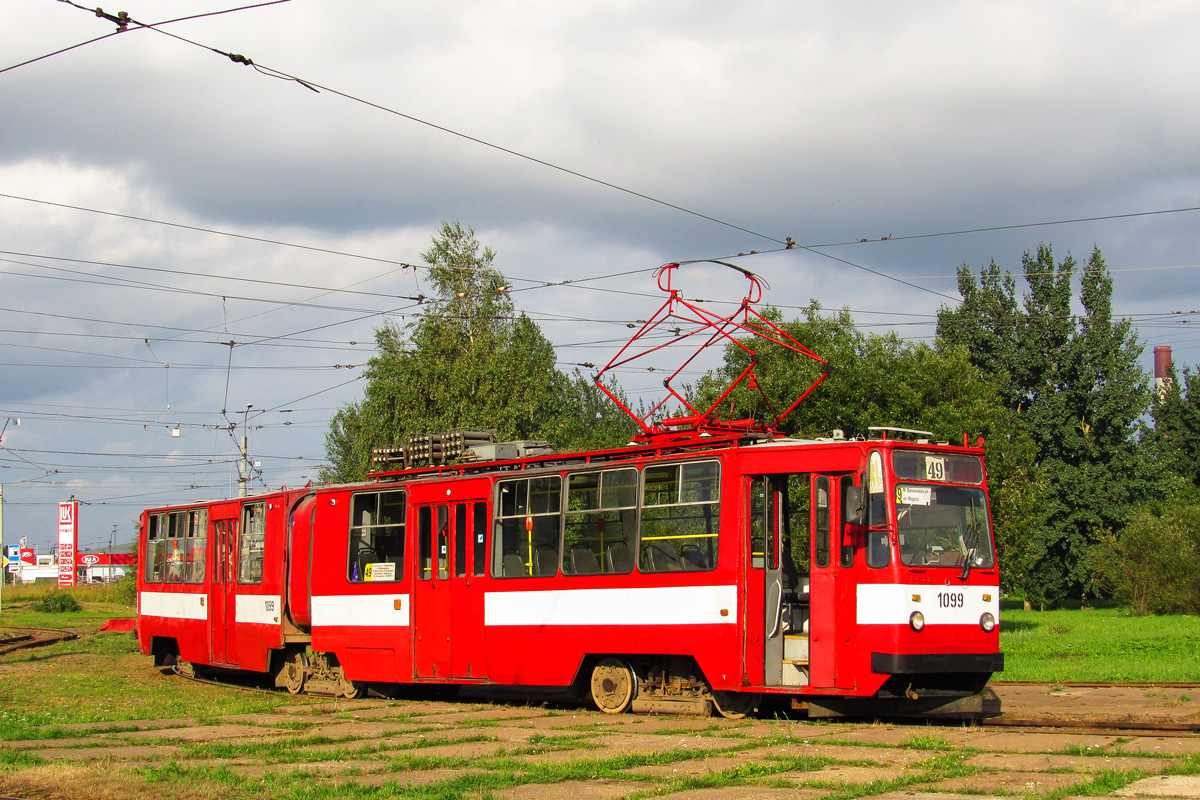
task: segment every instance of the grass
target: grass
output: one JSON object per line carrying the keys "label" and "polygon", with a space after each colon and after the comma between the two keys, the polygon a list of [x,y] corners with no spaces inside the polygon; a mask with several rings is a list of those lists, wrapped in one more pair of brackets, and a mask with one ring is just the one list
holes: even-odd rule
{"label": "grass", "polygon": [[5,680],[0,683],[0,740],[18,740],[38,738],[65,738],[88,735],[90,731],[63,727],[80,723],[118,723],[133,720],[166,720],[203,718],[268,712],[290,704],[306,705],[326,702],[319,698],[294,698],[289,695],[248,693],[185,682],[147,667],[149,662],[128,633],[103,633],[47,647],[13,653],[0,658]]}
{"label": "grass", "polygon": [[48,613],[35,610],[39,604],[61,592],[55,584],[42,583],[28,586],[4,586],[0,613],[0,630],[9,627],[39,627],[94,632],[99,625],[110,618],[136,616],[136,606],[130,602],[126,589],[117,584],[101,584],[83,585],[64,590],[60,593],[74,599],[84,607],[79,611]]}
{"label": "grass", "polygon": [[995,676],[997,680],[1064,682],[1077,681],[1200,682],[1200,664],[1195,655],[1200,649],[1200,616],[1166,616],[1132,617],[1125,608],[1106,606],[1083,610],[1026,611],[1006,605],[1002,611],[1000,646],[1005,655],[1005,671]]}

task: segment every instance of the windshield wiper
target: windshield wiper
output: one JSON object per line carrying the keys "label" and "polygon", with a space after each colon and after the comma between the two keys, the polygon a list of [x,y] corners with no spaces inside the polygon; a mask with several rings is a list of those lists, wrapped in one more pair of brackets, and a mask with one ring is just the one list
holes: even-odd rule
{"label": "windshield wiper", "polygon": [[966,554],[966,560],[962,572],[959,576],[960,580],[967,580],[969,577],[973,562],[976,556],[976,548],[972,547]]}

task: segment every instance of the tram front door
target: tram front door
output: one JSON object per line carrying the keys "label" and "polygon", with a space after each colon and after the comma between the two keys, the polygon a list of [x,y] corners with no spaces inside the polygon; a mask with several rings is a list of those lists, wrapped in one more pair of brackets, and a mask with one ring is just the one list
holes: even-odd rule
{"label": "tram front door", "polygon": [[810,612],[809,633],[810,686],[850,688],[854,685],[852,670],[844,662],[854,641],[856,594],[853,570],[856,548],[848,536],[842,513],[843,499],[853,486],[853,478],[848,475],[819,475],[812,476],[810,501],[812,538],[809,607]]}

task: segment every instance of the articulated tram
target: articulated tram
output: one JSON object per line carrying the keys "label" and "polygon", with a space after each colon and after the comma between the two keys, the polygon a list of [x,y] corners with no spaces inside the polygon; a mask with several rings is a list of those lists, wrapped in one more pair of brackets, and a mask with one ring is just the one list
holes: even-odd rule
{"label": "articulated tram", "polygon": [[901,440],[881,429],[879,438],[860,441],[708,436],[651,446],[379,473],[371,483],[323,486],[145,511],[141,525],[138,635],[142,650],[159,664],[200,665],[268,673],[286,689],[358,696],[368,688],[410,684],[575,687],[604,711],[643,710],[748,713],[764,695],[788,695],[814,713],[980,711],[980,690],[1004,662],[998,648],[999,588],[981,447]]}
{"label": "articulated tram", "polygon": [[[863,713],[897,715],[985,713],[984,685],[1004,664],[999,648],[999,585],[981,440],[951,444],[920,432],[878,427],[867,438],[790,438],[779,434],[780,422],[830,374],[826,364],[792,405],[768,421],[719,419],[719,411],[758,391],[760,408],[775,409],[755,374],[756,346],[781,347],[789,358],[825,363],[752,306],[761,296],[761,280],[741,269],[751,286],[737,311],[721,316],[685,299],[671,284],[672,263],[658,273],[667,300],[596,377],[597,383],[642,429],[628,447],[561,455],[527,442],[495,444],[475,431],[424,439],[388,452],[402,461],[357,484],[312,486],[243,498],[148,509],[141,518],[138,637],[143,652],[184,672],[199,666],[264,673],[290,691],[356,696],[406,685],[557,687],[588,695],[605,713],[631,710],[745,715],[774,696],[816,716]],[[604,374],[680,343],[695,349],[663,383],[668,396],[640,417],[604,385]],[[702,350],[715,344],[747,364],[711,406],[701,410],[671,384]],[[676,406],[687,414],[664,418]]]}

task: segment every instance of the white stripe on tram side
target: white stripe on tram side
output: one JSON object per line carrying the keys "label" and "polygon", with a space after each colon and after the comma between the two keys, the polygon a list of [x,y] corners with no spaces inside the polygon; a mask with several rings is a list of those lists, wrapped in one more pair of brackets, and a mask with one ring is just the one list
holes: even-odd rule
{"label": "white stripe on tram side", "polygon": [[282,598],[278,596],[266,595],[238,595],[235,600],[235,618],[237,623],[279,624],[282,617]]}
{"label": "white stripe on tram side", "polygon": [[911,614],[918,610],[924,615],[926,626],[947,625],[978,625],[981,615],[990,611],[998,624],[1000,619],[999,586],[951,586],[924,584],[859,584],[857,588],[857,624],[882,625],[907,625]]}
{"label": "white stripe on tram side", "polygon": [[143,591],[139,595],[139,611],[140,615],[179,619],[208,620],[208,595],[203,593],[176,593]]}
{"label": "white stripe on tram side", "polygon": [[485,626],[599,626],[737,624],[737,586],[728,586],[702,586],[489,592],[485,594]]}
{"label": "white stripe on tram side", "polygon": [[386,594],[382,595],[346,595],[312,596],[312,626],[381,627],[408,626],[410,622],[410,596],[406,594]]}

